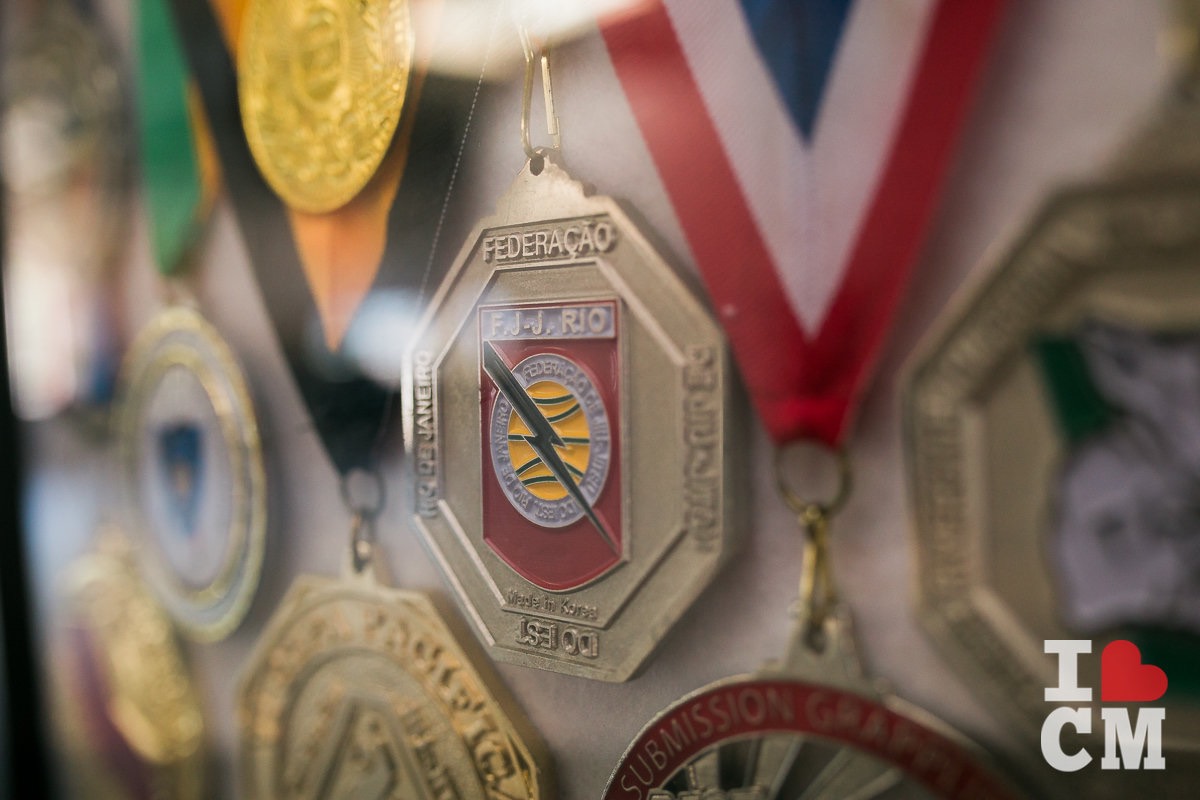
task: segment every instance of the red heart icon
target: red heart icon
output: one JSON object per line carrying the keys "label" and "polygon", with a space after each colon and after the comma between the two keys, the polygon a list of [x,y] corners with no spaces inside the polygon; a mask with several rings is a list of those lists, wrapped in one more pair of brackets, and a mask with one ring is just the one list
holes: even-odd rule
{"label": "red heart icon", "polygon": [[1126,640],[1115,640],[1104,648],[1101,658],[1101,701],[1111,703],[1140,703],[1158,700],[1166,692],[1168,683],[1165,672],[1157,666],[1141,663],[1141,652],[1135,644]]}

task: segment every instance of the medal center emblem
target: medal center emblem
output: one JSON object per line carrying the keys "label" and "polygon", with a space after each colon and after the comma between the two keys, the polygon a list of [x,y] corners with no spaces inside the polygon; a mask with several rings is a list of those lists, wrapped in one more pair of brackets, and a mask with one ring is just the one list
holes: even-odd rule
{"label": "medal center emblem", "polygon": [[164,465],[163,472],[171,510],[179,530],[191,537],[196,531],[203,471],[203,433],[198,426],[187,421],[166,426],[159,432],[160,455]]}
{"label": "medal center emblem", "polygon": [[568,526],[585,517],[596,502],[606,482],[611,438],[607,414],[601,395],[586,372],[569,358],[553,352],[528,356],[511,372],[522,394],[511,399],[502,393],[493,407],[491,447],[495,474],[506,497],[524,518],[542,527],[555,528]]}
{"label": "medal center emblem", "polygon": [[611,299],[582,302],[479,307],[478,312],[482,481],[483,542],[521,577],[549,591],[567,591],[584,585],[621,563],[625,555],[620,456],[620,346],[618,305]]}

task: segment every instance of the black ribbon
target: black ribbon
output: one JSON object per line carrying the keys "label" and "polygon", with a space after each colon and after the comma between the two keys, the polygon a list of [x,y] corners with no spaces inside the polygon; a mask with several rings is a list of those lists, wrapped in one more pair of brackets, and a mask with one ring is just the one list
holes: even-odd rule
{"label": "black ribbon", "polygon": [[[293,240],[285,206],[261,177],[244,134],[238,101],[236,72],[217,20],[207,0],[169,0],[188,63],[199,87],[228,191],[265,306],[315,428],[333,464],[343,475],[356,468],[371,468],[393,410],[392,389],[368,377],[346,357],[328,350],[316,331],[317,311]],[[430,73],[425,79],[416,113],[405,170],[388,221],[387,245],[373,288],[393,288],[412,305],[409,311],[416,313],[421,283],[436,286],[449,263],[444,259],[425,274],[433,256],[434,239],[466,131],[477,83]]]}

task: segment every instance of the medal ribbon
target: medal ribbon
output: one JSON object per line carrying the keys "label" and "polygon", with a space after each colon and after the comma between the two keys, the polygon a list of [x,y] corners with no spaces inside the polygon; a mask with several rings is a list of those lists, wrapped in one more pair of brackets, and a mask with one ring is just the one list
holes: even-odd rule
{"label": "medal ribbon", "polygon": [[[659,0],[643,14],[605,25],[603,34],[615,68],[682,227],[760,415],[777,443],[809,438],[837,447],[846,435],[917,258],[950,155],[1005,0],[934,1],[893,137],[867,201],[819,323],[806,325],[787,287],[828,284],[830,262],[806,258],[826,224],[797,207],[791,225],[807,225],[796,247],[770,246],[777,231],[760,223],[762,199],[749,192],[737,165],[741,150],[759,150],[758,114],[741,129],[745,142],[730,142],[716,120],[721,98],[729,100],[735,58],[724,52],[717,90],[699,80],[695,51],[688,49],[684,34],[711,33],[713,14],[696,27],[687,23],[702,16],[682,0]],[[822,134],[814,109],[830,95],[819,91],[820,80],[839,63],[828,42],[854,23],[856,5],[846,14],[845,3],[812,0],[789,7],[745,0],[748,32],[760,46],[776,40],[793,49],[793,59],[765,57],[767,74],[792,70],[816,80],[799,80],[781,89],[798,142]],[[805,13],[826,6],[824,17],[806,27]],[[767,193],[768,205],[787,199],[788,188]],[[814,199],[812,186],[799,186],[799,204]],[[708,0],[703,9],[709,13],[732,0]],[[836,220],[846,209],[835,208],[829,217]],[[822,167],[811,163],[805,179]],[[793,25],[794,40],[780,26]],[[858,126],[849,135],[870,134]]]}
{"label": "medal ribbon", "polygon": [[[176,31],[184,32],[182,46],[198,85],[234,209],[265,306],[313,423],[336,469],[344,475],[358,468],[369,469],[391,408],[392,390],[363,374],[356,366],[310,335],[309,322],[320,315],[306,282],[305,271],[295,238],[289,210],[261,177],[242,130],[234,65],[214,12],[204,0],[167,0],[173,11]],[[429,201],[450,191],[460,143],[464,137],[477,86],[475,82],[432,74],[426,76],[407,143],[407,155],[396,198],[387,215],[386,247],[382,250],[382,267],[372,285],[392,288],[415,304],[425,280],[437,281],[441,276],[421,273],[431,261],[442,203]]]}
{"label": "medal ribbon", "polygon": [[[381,266],[388,240],[388,217],[409,162],[415,116],[411,111],[402,115],[390,148],[375,174],[357,195],[341,208],[325,213],[308,213],[289,207],[288,215],[298,253],[320,317],[327,347],[334,352],[339,348],[358,308],[368,293]],[[407,109],[418,107],[428,68],[431,45],[437,34],[441,2],[428,2],[414,23],[415,41],[412,71],[404,104]]]}
{"label": "medal ribbon", "polygon": [[138,91],[142,176],[156,266],[163,275],[172,275],[183,267],[185,257],[197,239],[215,200],[220,180],[211,134],[194,86],[189,79],[178,36],[172,26],[166,0],[141,0],[137,14]]}

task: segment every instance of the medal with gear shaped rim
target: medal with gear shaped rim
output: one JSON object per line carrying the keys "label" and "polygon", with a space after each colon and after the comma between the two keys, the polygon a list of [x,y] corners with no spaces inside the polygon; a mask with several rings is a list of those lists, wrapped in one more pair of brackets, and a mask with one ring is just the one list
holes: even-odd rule
{"label": "medal with gear shaped rim", "polygon": [[406,429],[416,469],[417,526],[496,659],[607,681],[624,681],[637,672],[665,633],[711,580],[730,550],[730,385],[724,339],[711,317],[613,198],[590,196],[569,176],[553,152],[540,152],[525,167],[493,216],[478,224],[419,325],[406,372]]}
{"label": "medal with gear shaped rim", "polygon": [[602,795],[603,800],[776,800],[783,798],[882,800],[1024,800],[1026,792],[998,772],[982,750],[936,718],[886,692],[861,669],[848,610],[837,610],[823,628],[819,650],[809,642],[809,627],[797,625],[790,650],[784,661],[753,674],[719,681],[683,698],[649,722],[623,755]]}

